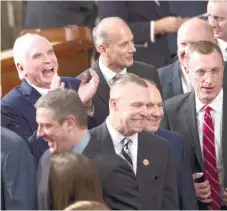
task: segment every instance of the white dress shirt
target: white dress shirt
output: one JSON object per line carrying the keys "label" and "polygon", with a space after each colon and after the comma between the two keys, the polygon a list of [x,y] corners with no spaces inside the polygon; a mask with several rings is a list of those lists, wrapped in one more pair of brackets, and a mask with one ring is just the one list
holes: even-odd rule
{"label": "white dress shirt", "polygon": [[183,70],[183,68],[180,69],[182,69],[181,74],[181,82],[183,90],[183,93],[187,93],[193,90],[192,86],[190,82],[189,80],[188,82],[187,76]]}
{"label": "white dress shirt", "polygon": [[[123,143],[121,142],[125,137],[113,128],[110,123],[109,118],[110,117],[107,117],[106,122],[108,130],[114,146],[115,152],[124,159],[124,158],[121,154],[121,152],[123,148]],[[132,141],[128,146],[131,154],[133,166],[133,170],[136,176],[137,166],[137,160],[138,142],[138,133],[135,134],[131,136],[126,138],[128,138],[132,140]]]}
{"label": "white dress shirt", "polygon": [[[222,152],[223,154],[222,147],[222,129],[223,99],[223,89],[222,89],[217,96],[209,105],[212,108],[211,113],[212,118],[214,126],[214,136],[215,142],[216,160],[218,173],[219,179],[219,183],[221,187],[221,194],[223,197],[224,189],[224,172],[223,165]],[[203,108],[204,104],[199,100],[197,96],[195,98],[196,106],[197,120],[198,130],[202,155],[203,157],[203,128],[204,114],[205,112]]]}
{"label": "white dress shirt", "polygon": [[99,61],[99,66],[102,73],[108,85],[111,86],[113,78],[118,74],[123,74],[127,73],[127,71],[125,67],[120,73],[117,73],[111,70],[103,64],[101,55]]}
{"label": "white dress shirt", "polygon": [[32,84],[27,80],[26,80],[32,87],[40,93],[40,95],[44,95],[48,93],[49,89],[43,88],[38,87]]}
{"label": "white dress shirt", "polygon": [[217,39],[218,44],[222,52],[223,56],[225,62],[227,62],[227,42],[223,40],[219,39]]}

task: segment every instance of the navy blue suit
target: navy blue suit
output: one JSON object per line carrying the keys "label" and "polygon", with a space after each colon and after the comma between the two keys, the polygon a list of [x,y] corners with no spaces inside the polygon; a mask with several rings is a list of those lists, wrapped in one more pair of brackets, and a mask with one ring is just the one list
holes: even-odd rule
{"label": "navy blue suit", "polygon": [[[34,105],[41,95],[38,91],[33,88],[26,80],[23,80],[21,84],[13,89],[6,95],[2,98],[1,103],[1,113],[6,116],[8,116],[10,120],[7,124],[6,127],[20,135],[21,137],[29,143],[30,150],[37,160],[42,154],[48,147],[47,143],[40,138],[36,138],[36,131],[38,127],[36,120],[36,110]],[[78,90],[80,84],[80,80],[73,78],[67,77],[63,77],[61,81],[65,83],[65,88],[71,89]],[[90,125],[92,125],[92,119],[89,118]]]}
{"label": "navy blue suit", "polygon": [[15,133],[1,126],[1,210],[31,210],[37,208],[36,189],[36,175],[35,166],[33,161],[32,156],[24,140]]}
{"label": "navy blue suit", "polygon": [[163,129],[160,128],[155,134],[167,140],[173,153],[174,158],[176,162],[177,171],[178,183],[179,200],[180,204],[180,209],[185,210],[196,210],[198,209],[197,205],[197,201],[194,187],[192,177],[192,172],[190,167],[189,158],[187,160],[187,158],[184,154],[184,137],[176,133]]}

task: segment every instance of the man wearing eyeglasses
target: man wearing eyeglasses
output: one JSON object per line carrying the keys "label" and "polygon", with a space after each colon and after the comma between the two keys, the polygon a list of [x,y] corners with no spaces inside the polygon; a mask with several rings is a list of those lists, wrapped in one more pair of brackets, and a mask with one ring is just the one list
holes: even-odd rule
{"label": "man wearing eyeglasses", "polygon": [[200,41],[190,45],[186,51],[185,64],[187,74],[194,91],[181,95],[179,95],[166,101],[165,106],[166,111],[162,123],[162,127],[166,128],[179,133],[184,136],[187,145],[185,155],[190,157],[195,189],[199,207],[201,209],[226,209],[227,201],[227,174],[223,174],[227,171],[227,154],[223,152],[227,151],[227,130],[225,129],[227,125],[227,99],[225,96],[225,89],[222,88],[224,71],[224,63],[222,54],[220,48],[212,42],[206,41]]}

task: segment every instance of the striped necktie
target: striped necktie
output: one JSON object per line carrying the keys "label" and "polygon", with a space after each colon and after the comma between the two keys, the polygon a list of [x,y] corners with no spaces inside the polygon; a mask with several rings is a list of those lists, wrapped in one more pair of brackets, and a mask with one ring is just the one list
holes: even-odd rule
{"label": "striped necktie", "polygon": [[220,190],[220,186],[218,178],[218,173],[216,163],[215,139],[214,136],[214,126],[211,115],[210,110],[211,112],[211,107],[207,106],[203,108],[205,110],[203,126],[203,148],[204,162],[205,178],[208,180],[211,187],[211,197],[213,200],[213,202],[209,207],[210,210],[220,210],[221,203]]}
{"label": "striped necktie", "polygon": [[133,166],[133,165],[131,153],[129,149],[129,144],[133,143],[132,142],[132,140],[128,138],[124,138],[122,141],[123,143],[123,147],[121,153],[121,154],[125,160],[129,163],[132,168]]}

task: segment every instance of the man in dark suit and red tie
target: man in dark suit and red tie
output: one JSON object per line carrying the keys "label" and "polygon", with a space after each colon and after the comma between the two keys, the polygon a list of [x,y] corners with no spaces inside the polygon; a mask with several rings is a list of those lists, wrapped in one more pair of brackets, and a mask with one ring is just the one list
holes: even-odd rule
{"label": "man in dark suit and red tie", "polygon": [[226,90],[222,88],[223,84],[224,66],[223,56],[219,47],[214,43],[207,41],[200,41],[190,45],[186,52],[185,62],[188,76],[193,87],[194,91],[181,95],[177,96],[166,101],[165,106],[165,114],[162,123],[162,127],[166,128],[179,133],[184,136],[187,146],[187,155],[190,156],[195,188],[200,209],[226,209],[227,189],[227,156],[225,152],[227,148],[227,141],[226,143],[227,133],[226,127],[227,121],[227,114],[226,109],[227,105]]}

